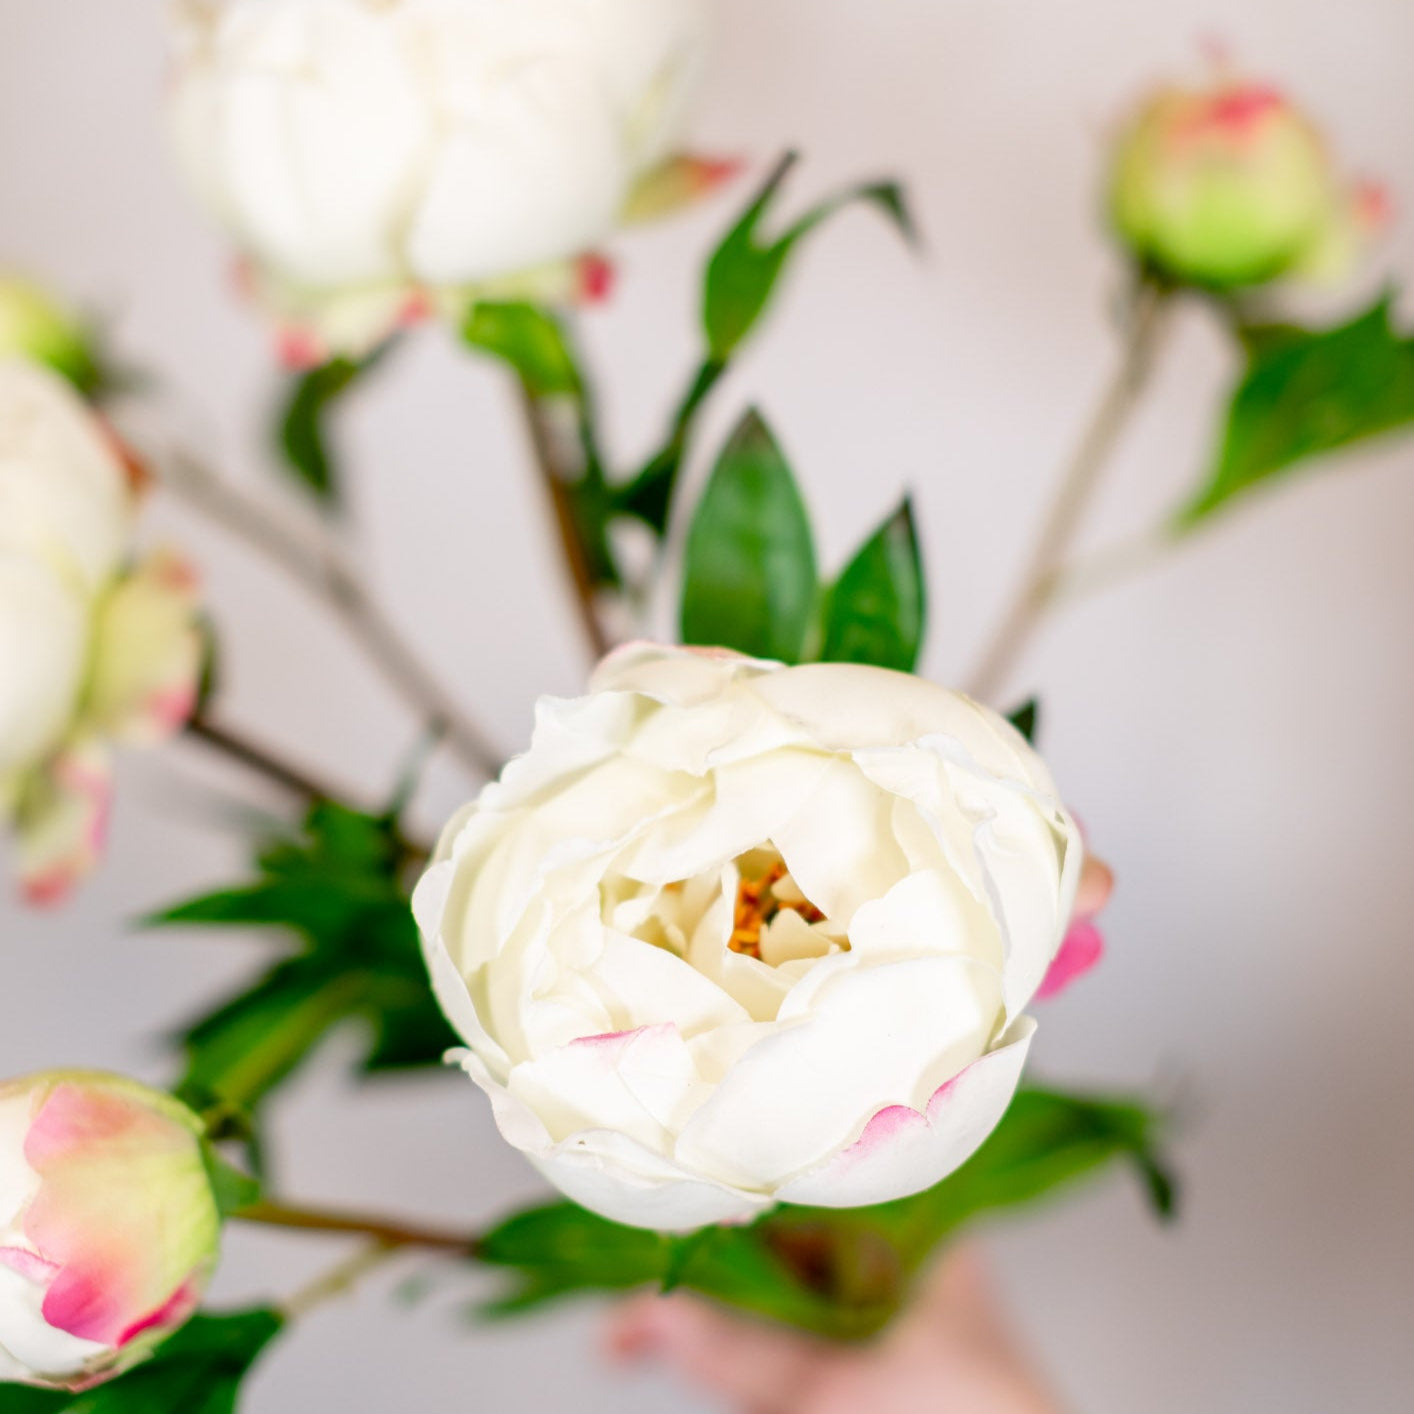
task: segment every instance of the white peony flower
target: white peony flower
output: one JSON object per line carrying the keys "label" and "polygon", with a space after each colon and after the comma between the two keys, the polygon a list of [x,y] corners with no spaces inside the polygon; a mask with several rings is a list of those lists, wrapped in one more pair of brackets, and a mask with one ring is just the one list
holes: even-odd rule
{"label": "white peony flower", "polygon": [[195,578],[170,552],[132,564],[136,499],[119,448],[90,409],[58,374],[34,362],[0,360],[0,817],[16,829],[26,893],[35,902],[60,899],[101,853],[109,805],[108,742],[147,744],[167,738],[184,723],[194,704],[203,650],[198,624]]}
{"label": "white peony flower", "polygon": [[177,8],[178,61],[171,116],[177,153],[196,193],[254,264],[257,286],[292,321],[316,326],[325,340],[368,343],[433,293],[465,291],[570,261],[610,234],[637,182],[667,158],[682,129],[701,64],[709,0],[189,0]]}
{"label": "white peony flower", "polygon": [[217,1258],[220,1220],[201,1149],[202,1126],[197,1117],[170,1097],[120,1077],[82,1072],[53,1072],[0,1084],[0,1380],[77,1390],[128,1367],[194,1314]]}
{"label": "white peony flower", "polygon": [[748,1218],[779,1202],[855,1207],[929,1188],[969,1157],[1007,1109],[1035,1026],[1025,1013],[1066,935],[1082,865],[1082,842],[1041,761],[1013,728],[985,706],[912,677],[854,665],[783,666],[725,654],[634,645],[609,657],[580,701],[542,701],[532,748],[451,825],[414,901],[441,1005],[469,1045],[461,1063],[491,1098],[501,1132],[571,1199],[620,1223],[671,1231]]}

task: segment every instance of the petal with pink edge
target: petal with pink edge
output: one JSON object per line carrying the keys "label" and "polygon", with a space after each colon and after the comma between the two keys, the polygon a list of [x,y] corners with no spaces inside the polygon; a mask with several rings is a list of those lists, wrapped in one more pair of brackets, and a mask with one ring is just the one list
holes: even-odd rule
{"label": "petal with pink edge", "polygon": [[1105,950],[1103,935],[1092,919],[1079,919],[1072,924],[1036,995],[1037,1000],[1050,1000],[1060,995],[1102,961]]}
{"label": "petal with pink edge", "polygon": [[1022,1017],[1008,1030],[1000,1047],[981,1058],[938,1089],[923,1112],[904,1106],[891,1106],[876,1113],[852,1145],[779,1188],[776,1197],[784,1203],[843,1208],[879,1203],[925,1191],[956,1170],[979,1148],[1005,1114],[1018,1085],[1035,1027],[1033,1019]]}
{"label": "petal with pink edge", "polygon": [[199,580],[193,569],[175,553],[161,550],[140,565],[117,586],[103,606],[96,626],[93,665],[84,718],[87,729],[104,738],[132,745],[152,745],[168,739],[183,728],[195,708],[205,648],[199,624]]}
{"label": "petal with pink edge", "polygon": [[106,751],[94,741],[72,746],[29,779],[21,790],[15,817],[22,890],[26,903],[40,908],[63,903],[81,880],[98,864],[106,844],[111,798],[111,770]]}

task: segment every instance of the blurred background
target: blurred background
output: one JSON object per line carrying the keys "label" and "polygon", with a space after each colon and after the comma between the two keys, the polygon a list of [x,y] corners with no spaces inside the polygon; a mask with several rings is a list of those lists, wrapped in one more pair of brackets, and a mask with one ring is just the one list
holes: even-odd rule
{"label": "blurred background", "polygon": [[[1123,1179],[1004,1229],[991,1247],[1023,1324],[1078,1410],[1165,1414],[1408,1409],[1414,1261],[1414,1053],[1403,1030],[1414,985],[1414,872],[1408,864],[1414,713],[1414,449],[1408,441],[1359,451],[1230,516],[1150,572],[1059,617],[1011,687],[1043,695],[1046,755],[1119,879],[1106,967],[1043,1015],[1035,1071],[1072,1085],[1151,1086],[1182,1096],[1185,1217],[1161,1232]],[[1414,9],[1404,0],[1174,0],[1142,7],[1129,0],[721,0],[721,39],[697,145],[767,160],[791,143],[806,153],[795,196],[887,171],[910,183],[928,244],[920,263],[870,213],[850,213],[809,248],[768,332],[735,374],[699,452],[709,451],[749,399],[764,404],[805,482],[831,567],[911,487],[926,540],[935,614],[926,672],[947,682],[969,668],[1025,555],[1046,492],[1116,356],[1106,315],[1119,271],[1097,223],[1097,181],[1109,122],[1146,82],[1197,65],[1200,41],[1221,38],[1241,64],[1288,87],[1320,117],[1346,164],[1386,178],[1400,208],[1414,213]],[[163,36],[160,0],[0,0],[0,264],[26,267],[110,316],[123,351],[162,376],[174,418],[233,475],[273,495],[265,428],[275,384],[265,328],[233,296],[226,249],[177,187],[162,136]],[[351,406],[341,425],[369,579],[418,644],[509,748],[525,742],[535,695],[576,690],[585,667],[507,385],[432,331],[408,343]],[[260,801],[251,783],[184,746],[127,765],[110,861],[73,909],[48,917],[0,904],[0,1074],[64,1063],[118,1067],[163,1080],[161,1034],[259,963],[264,942],[124,935],[119,921],[241,874],[243,846],[203,808],[194,780]],[[449,1273],[421,1306],[389,1305],[392,1277],[274,1351],[249,1393],[252,1414],[324,1409],[692,1411],[704,1406],[666,1381],[608,1370],[596,1353],[601,1314],[578,1306],[515,1327],[469,1328],[458,1319],[475,1281]],[[536,1176],[497,1136],[482,1097],[455,1074],[352,1093],[332,1051],[288,1093],[275,1122],[289,1195],[480,1222],[540,1192]],[[157,519],[203,559],[222,636],[226,718],[364,791],[387,791],[414,725],[327,621],[248,555],[166,506]],[[585,321],[621,453],[646,452],[692,359],[699,260],[746,192],[743,185],[694,216],[621,241],[619,294]],[[1091,527],[1095,544],[1146,526],[1194,487],[1213,443],[1217,400],[1235,372],[1228,346],[1200,307],[1187,308]],[[235,1298],[286,1290],[329,1259],[327,1243],[236,1233],[218,1293]],[[1340,309],[1414,273],[1414,215],[1398,222]],[[470,791],[450,768],[431,780],[420,809],[431,827]]]}

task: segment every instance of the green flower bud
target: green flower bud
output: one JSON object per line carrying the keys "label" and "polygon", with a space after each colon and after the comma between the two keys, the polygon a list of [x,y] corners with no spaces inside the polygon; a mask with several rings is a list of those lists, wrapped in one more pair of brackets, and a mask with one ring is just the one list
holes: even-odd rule
{"label": "green flower bud", "polygon": [[96,371],[90,336],[82,324],[41,286],[17,276],[0,274],[0,360],[17,356],[48,365],[86,393],[93,387]]}
{"label": "green flower bud", "polygon": [[1344,275],[1359,248],[1352,234],[1376,214],[1377,200],[1369,190],[1355,195],[1339,180],[1319,131],[1277,89],[1224,75],[1203,89],[1163,88],[1147,99],[1125,125],[1116,148],[1109,189],[1110,218],[1119,237],[1148,268],[1174,282],[1222,290],[1259,284],[1293,274]]}

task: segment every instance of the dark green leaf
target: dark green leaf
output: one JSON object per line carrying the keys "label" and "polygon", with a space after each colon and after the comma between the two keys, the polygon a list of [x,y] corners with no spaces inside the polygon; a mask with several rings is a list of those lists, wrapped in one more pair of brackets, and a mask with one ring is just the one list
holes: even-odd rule
{"label": "dark green leaf", "polygon": [[698,369],[674,416],[667,442],[631,482],[616,492],[615,506],[620,513],[633,516],[647,524],[661,540],[666,534],[674,495],[698,414],[726,371],[727,363],[710,356]]}
{"label": "dark green leaf", "polygon": [[720,458],[691,524],[686,549],[682,626],[684,643],[731,648],[755,656],[793,662],[799,660],[814,614],[817,596],[815,557],[809,519],[787,462],[761,417],[753,411],[743,420]]}
{"label": "dark green leaf", "polygon": [[332,969],[321,957],[300,957],[278,964],[247,990],[190,1027],[183,1038],[188,1062],[181,1086],[183,1095],[204,1105],[222,1100],[252,1109],[297,1068],[337,1024],[353,1014],[362,998],[363,982],[356,972]]}
{"label": "dark green leaf", "polygon": [[338,471],[329,447],[327,419],[332,410],[380,356],[376,354],[362,361],[339,358],[298,376],[293,384],[279,421],[279,441],[286,463],[297,479],[327,505],[336,506],[341,499]]}
{"label": "dark green leaf", "polygon": [[270,1310],[254,1310],[227,1315],[199,1315],[166,1342],[150,1358],[116,1379],[79,1394],[60,1394],[0,1385],[0,1414],[234,1414],[243,1380],[282,1326],[282,1318]]}
{"label": "dark green leaf", "polygon": [[1288,328],[1255,338],[1247,371],[1233,398],[1218,458],[1207,485],[1178,516],[1178,529],[1186,530],[1211,516],[1238,495],[1312,459],[1372,437],[1414,424],[1414,341],[1400,337],[1391,325],[1391,300],[1387,295],[1365,314],[1345,326],[1330,331],[1298,333]]}
{"label": "dark green leaf", "polygon": [[415,923],[400,876],[403,853],[395,824],[327,803],[312,809],[302,836],[270,843],[259,855],[259,880],[243,888],[219,892],[163,912],[153,923],[274,928],[284,933],[292,949],[235,996],[191,1026],[182,1040],[188,1057],[182,1095],[199,1109],[223,1102],[251,1109],[298,1068],[336,1026],[358,1019],[371,1036],[362,1068],[373,1071],[437,1064],[456,1039],[431,994]]}
{"label": "dark green leaf", "polygon": [[1007,718],[1027,741],[1034,745],[1037,741],[1040,707],[1039,699],[1032,697]]}
{"label": "dark green leaf", "polygon": [[801,240],[835,213],[858,202],[878,207],[910,241],[916,235],[902,188],[893,181],[865,184],[841,193],[816,206],[774,241],[762,241],[759,231],[797,157],[790,153],[780,162],[743,217],[718,248],[710,262],[706,279],[703,317],[710,353],[720,362],[728,359],[755,327],[765,311],[790,257]]}
{"label": "dark green leaf", "polygon": [[827,597],[824,621],[824,642],[820,657],[825,661],[857,663],[909,672],[915,668],[923,640],[926,614],[926,587],[911,503],[907,500],[862,547]]}
{"label": "dark green leaf", "polygon": [[471,309],[463,327],[463,338],[470,345],[501,359],[516,372],[529,393],[534,397],[577,396],[584,388],[581,376],[561,326],[551,314],[531,303],[478,301]]}

